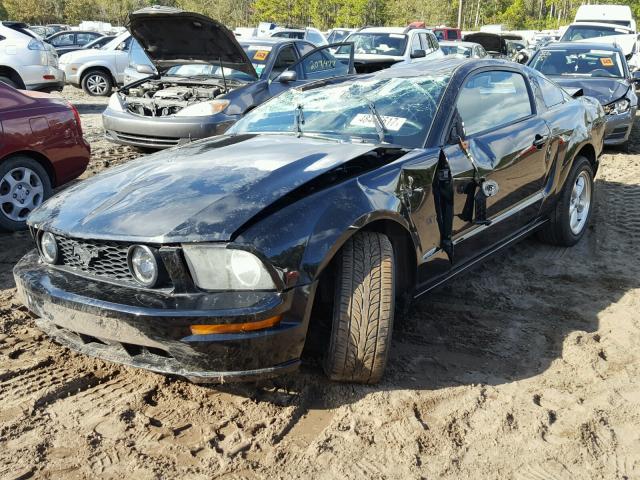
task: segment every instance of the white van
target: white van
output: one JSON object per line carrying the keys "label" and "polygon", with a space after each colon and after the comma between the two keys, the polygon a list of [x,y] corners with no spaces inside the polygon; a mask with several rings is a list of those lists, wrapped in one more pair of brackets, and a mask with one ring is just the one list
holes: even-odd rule
{"label": "white van", "polygon": [[626,27],[636,32],[636,23],[633,17],[631,9],[628,5],[612,5],[603,4],[599,5],[581,5],[578,9],[573,23],[581,23],[585,22],[594,23],[607,23]]}

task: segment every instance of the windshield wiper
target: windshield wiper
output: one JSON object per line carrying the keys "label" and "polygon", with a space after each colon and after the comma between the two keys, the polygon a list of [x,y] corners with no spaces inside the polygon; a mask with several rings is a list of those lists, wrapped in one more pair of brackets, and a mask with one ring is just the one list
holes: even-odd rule
{"label": "windshield wiper", "polygon": [[296,108],[295,119],[295,124],[298,137],[302,136],[302,130],[301,125],[304,125],[305,122],[304,117],[303,108],[302,104],[298,104]]}
{"label": "windshield wiper", "polygon": [[374,120],[375,127],[377,132],[380,143],[384,143],[385,139],[385,132],[387,131],[386,127],[382,118],[377,111],[374,103],[365,97],[363,96],[366,102]]}

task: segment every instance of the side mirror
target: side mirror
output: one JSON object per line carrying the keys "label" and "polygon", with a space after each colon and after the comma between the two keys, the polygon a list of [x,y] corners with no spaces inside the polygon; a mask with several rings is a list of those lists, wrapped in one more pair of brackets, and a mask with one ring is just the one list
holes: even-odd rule
{"label": "side mirror", "polygon": [[636,83],[640,83],[640,70],[639,70],[632,72],[632,81]]}
{"label": "side mirror", "polygon": [[278,81],[281,83],[288,83],[293,82],[297,80],[297,74],[295,70],[286,70],[278,77]]}
{"label": "side mirror", "polygon": [[116,47],[116,50],[120,51],[124,51],[127,43],[123,42]]}
{"label": "side mirror", "polygon": [[518,52],[515,58],[516,62],[522,64],[526,64],[529,59],[529,56],[525,53],[521,51],[522,52]]}
{"label": "side mirror", "polygon": [[155,75],[155,71],[152,66],[145,64],[139,64],[137,65],[136,66],[136,71],[141,74],[150,75]]}
{"label": "side mirror", "polygon": [[426,57],[426,54],[425,50],[419,49],[417,49],[412,52],[411,51],[410,57],[413,58],[422,58]]}

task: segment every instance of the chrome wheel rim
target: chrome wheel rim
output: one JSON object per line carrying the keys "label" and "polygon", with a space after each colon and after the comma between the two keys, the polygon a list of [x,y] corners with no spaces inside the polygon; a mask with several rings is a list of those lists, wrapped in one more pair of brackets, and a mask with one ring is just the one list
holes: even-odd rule
{"label": "chrome wheel rim", "polygon": [[591,185],[588,173],[583,171],[579,174],[574,183],[572,190],[569,208],[569,217],[570,229],[574,235],[580,234],[583,230],[586,224],[589,214],[591,199]]}
{"label": "chrome wheel rim", "polygon": [[86,81],[86,85],[88,90],[92,93],[97,95],[101,95],[105,94],[108,88],[108,83],[106,79],[101,75],[94,74],[89,76]]}
{"label": "chrome wheel rim", "polygon": [[10,220],[17,222],[24,222],[31,211],[42,203],[44,194],[43,182],[37,173],[30,169],[25,167],[19,167],[9,171],[0,180],[0,212]]}

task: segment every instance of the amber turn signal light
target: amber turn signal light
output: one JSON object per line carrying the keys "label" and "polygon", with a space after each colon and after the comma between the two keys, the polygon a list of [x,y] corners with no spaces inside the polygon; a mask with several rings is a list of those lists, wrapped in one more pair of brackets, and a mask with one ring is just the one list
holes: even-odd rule
{"label": "amber turn signal light", "polygon": [[281,316],[274,316],[260,321],[240,323],[223,324],[203,325],[190,325],[191,334],[198,335],[217,334],[246,332],[269,328],[278,324],[281,320]]}

